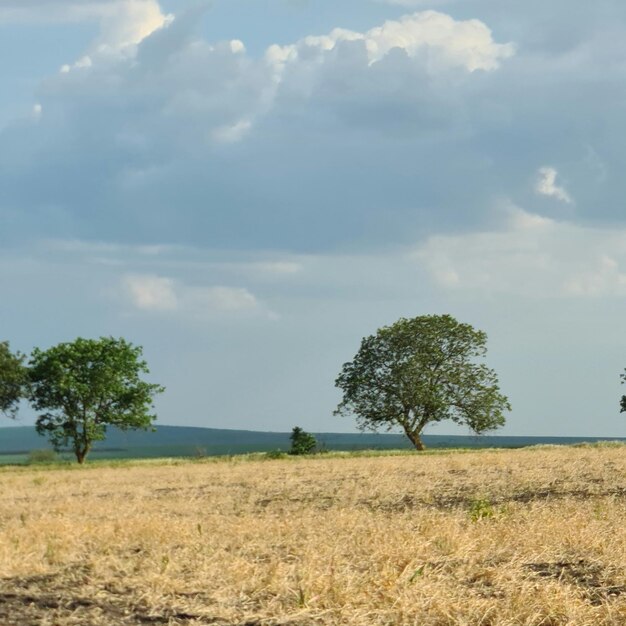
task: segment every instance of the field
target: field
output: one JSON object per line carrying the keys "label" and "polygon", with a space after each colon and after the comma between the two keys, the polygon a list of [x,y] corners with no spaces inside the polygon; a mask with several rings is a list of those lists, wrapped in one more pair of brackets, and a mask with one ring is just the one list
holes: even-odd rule
{"label": "field", "polygon": [[585,625],[626,623],[626,447],[619,445],[590,446],[372,456],[339,455],[271,460],[244,457],[222,460],[98,463],[84,467],[1,467],[2,505],[0,512],[0,623],[4,626],[91,626],[167,624],[234,626],[339,624],[344,625]]}

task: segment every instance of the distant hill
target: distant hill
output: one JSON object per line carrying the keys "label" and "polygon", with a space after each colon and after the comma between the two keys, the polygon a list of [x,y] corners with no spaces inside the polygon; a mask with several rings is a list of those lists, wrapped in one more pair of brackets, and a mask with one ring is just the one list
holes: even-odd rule
{"label": "distant hill", "polygon": [[[134,431],[124,432],[114,428],[109,429],[107,439],[95,445],[90,458],[141,458],[145,457],[223,455],[280,449],[286,451],[290,448],[289,433],[173,426],[157,426],[156,432]],[[505,447],[512,448],[540,444],[572,444],[584,441],[597,441],[601,438],[514,437],[500,436],[464,436],[424,435],[424,442],[429,448],[464,447]],[[390,449],[407,449],[411,447],[409,442],[403,435],[395,434],[360,433],[315,433],[320,447],[330,450]],[[46,439],[38,435],[33,426],[0,428],[0,455],[13,458],[17,455],[24,455],[31,451],[50,447]]]}
{"label": "distant hill", "polygon": [[[106,451],[111,453],[141,449],[145,449],[140,456],[159,456],[167,449],[171,450],[173,456],[204,454],[208,455],[231,454],[279,449],[286,451],[290,448],[289,433],[173,426],[157,426],[156,432],[136,431],[122,431],[116,428],[109,428],[106,440],[95,444],[93,452]],[[401,448],[410,447],[406,438],[400,435],[378,434],[352,434],[320,433],[316,435],[320,446],[330,449]],[[0,427],[0,454],[16,454],[49,447],[47,440],[36,433],[34,427]]]}

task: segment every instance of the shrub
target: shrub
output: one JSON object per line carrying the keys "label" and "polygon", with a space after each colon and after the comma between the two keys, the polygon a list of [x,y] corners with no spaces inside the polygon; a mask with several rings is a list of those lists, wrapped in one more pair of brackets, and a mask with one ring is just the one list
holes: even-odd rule
{"label": "shrub", "polygon": [[287,454],[280,449],[275,449],[273,450],[267,451],[265,454],[265,458],[268,459],[280,459],[285,457],[286,455]]}
{"label": "shrub", "polygon": [[40,449],[30,451],[27,462],[29,464],[42,464],[53,463],[57,461],[58,459],[57,453],[51,449]]}
{"label": "shrub", "polygon": [[291,444],[291,448],[288,454],[295,455],[301,455],[310,454],[316,449],[317,442],[314,436],[299,427],[294,427],[290,436]]}

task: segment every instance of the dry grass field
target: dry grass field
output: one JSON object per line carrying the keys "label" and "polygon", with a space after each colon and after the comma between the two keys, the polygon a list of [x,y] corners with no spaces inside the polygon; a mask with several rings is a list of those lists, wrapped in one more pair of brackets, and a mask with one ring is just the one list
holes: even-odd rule
{"label": "dry grass field", "polygon": [[0,622],[1,626],[211,624],[215,626],[308,625],[577,625],[626,624],[626,446],[599,446],[396,456],[259,460],[238,459],[200,462],[143,462],[75,468],[4,468],[0,470]]}

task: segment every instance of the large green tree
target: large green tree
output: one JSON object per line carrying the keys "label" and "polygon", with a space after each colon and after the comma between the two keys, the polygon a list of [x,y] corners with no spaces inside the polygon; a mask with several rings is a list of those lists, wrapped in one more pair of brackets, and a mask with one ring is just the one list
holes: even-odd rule
{"label": "large green tree", "polygon": [[[621,399],[620,405],[621,411],[619,412],[626,412],[626,395],[623,395]],[[621,375],[621,381],[623,385],[626,381],[626,373],[622,374]]]}
{"label": "large green tree", "polygon": [[13,418],[16,416],[19,402],[25,392],[27,377],[24,362],[25,356],[19,353],[12,353],[10,349],[9,342],[0,342],[0,413],[8,417]]}
{"label": "large green tree", "polygon": [[343,392],[343,398],[335,413],[345,415],[355,415],[361,428],[375,430],[381,428],[389,430],[400,427],[418,451],[424,449],[421,435],[427,425],[447,420],[466,425],[477,434],[502,426],[505,422],[504,411],[510,409],[508,399],[500,393],[496,373],[478,360],[486,354],[486,334],[468,324],[460,323],[450,315],[429,315],[399,320],[391,326],[381,328],[375,334],[363,339],[359,351],[351,362],[345,363],[335,383]]}
{"label": "large green tree", "polygon": [[123,430],[150,428],[156,416],[151,413],[153,397],[164,390],[162,386],[143,381],[140,375],[149,373],[146,362],[142,358],[142,348],[134,346],[123,339],[109,337],[95,340],[79,338],[70,343],[62,343],[44,351],[35,348],[30,358],[30,399],[36,411],[44,411],[37,417],[36,428],[39,433],[47,436],[55,449],[71,445],[79,463],[83,463],[94,442],[105,439],[107,426],[115,426]]}

